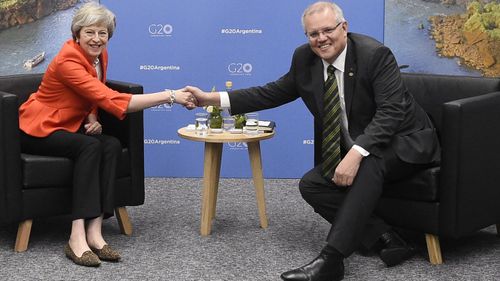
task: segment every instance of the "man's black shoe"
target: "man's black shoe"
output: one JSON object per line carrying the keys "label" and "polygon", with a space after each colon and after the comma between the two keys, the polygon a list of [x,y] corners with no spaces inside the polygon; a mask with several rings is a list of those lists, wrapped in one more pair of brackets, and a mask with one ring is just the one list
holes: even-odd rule
{"label": "man's black shoe", "polygon": [[405,261],[411,257],[416,253],[416,249],[405,242],[395,231],[390,231],[383,234],[380,238],[381,243],[382,247],[379,253],[381,260],[389,267],[397,265]]}
{"label": "man's black shoe", "polygon": [[319,256],[309,263],[303,266],[281,274],[281,278],[286,281],[338,281],[344,279],[344,269],[343,258],[329,254],[322,251]]}

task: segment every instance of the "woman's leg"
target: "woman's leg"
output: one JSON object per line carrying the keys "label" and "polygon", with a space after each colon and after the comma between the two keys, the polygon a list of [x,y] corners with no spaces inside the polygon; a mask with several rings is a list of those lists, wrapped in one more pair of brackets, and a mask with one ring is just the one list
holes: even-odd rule
{"label": "woman's leg", "polygon": [[102,249],[104,245],[106,245],[107,244],[104,239],[102,235],[102,230],[101,232],[102,226],[103,217],[102,215],[98,217],[93,219],[88,220],[86,234],[86,240],[89,246],[98,249]]}
{"label": "woman's leg", "polygon": [[87,243],[86,236],[85,227],[85,223],[84,219],[77,219],[72,221],[72,225],[70,238],[68,243],[70,247],[77,257],[81,257],[83,253],[90,250],[90,249]]}
{"label": "woman's leg", "polygon": [[100,184],[101,200],[101,206],[104,217],[102,218],[107,218],[113,215],[115,206],[114,197],[115,182],[116,178],[118,162],[120,159],[122,148],[120,141],[116,137],[105,135],[95,135],[94,137],[100,141],[101,145],[101,156],[99,180]]}
{"label": "woman's leg", "polygon": [[117,138],[105,135],[95,135],[94,137],[100,141],[101,145],[101,149],[100,178],[101,207],[103,212],[101,216],[88,220],[87,229],[87,241],[90,247],[100,249],[107,244],[104,239],[101,232],[103,219],[112,216],[114,211],[114,190],[116,174],[117,164],[119,160],[122,146]]}
{"label": "woman's leg", "polygon": [[100,259],[106,261],[117,262],[121,259],[121,255],[107,244],[102,236],[101,225],[102,227],[103,216],[99,216],[99,217],[92,219],[88,221],[87,230],[87,242],[89,246]]}
{"label": "woman's leg", "polygon": [[79,258],[83,252],[90,250],[86,240],[85,223],[84,219],[99,217],[102,213],[101,209],[100,196],[99,170],[101,159],[101,150],[100,141],[93,137],[78,133],[72,133],[64,131],[57,131],[48,136],[40,138],[29,136],[21,131],[21,139],[22,151],[26,153],[42,155],[66,157],[72,159],[74,163],[72,199],[72,214],[73,218],[72,227],[69,243],[72,250]]}

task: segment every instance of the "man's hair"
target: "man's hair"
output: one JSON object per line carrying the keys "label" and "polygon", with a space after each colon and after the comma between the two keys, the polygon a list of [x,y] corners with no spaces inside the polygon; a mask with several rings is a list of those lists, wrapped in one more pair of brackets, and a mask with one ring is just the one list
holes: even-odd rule
{"label": "man's hair", "polygon": [[107,27],[108,34],[108,38],[112,37],[114,30],[116,26],[116,21],[115,16],[112,12],[102,5],[94,2],[88,2],[80,7],[76,12],[72,20],[71,29],[73,39],[75,40],[79,37],[79,33],[83,27],[85,27],[97,24],[101,24]]}
{"label": "man's hair", "polygon": [[340,22],[345,21],[345,18],[344,18],[342,9],[336,4],[332,2],[323,1],[319,1],[312,4],[305,9],[302,16],[302,25],[305,32],[305,26],[304,22],[306,17],[312,15],[316,13],[322,12],[327,9],[329,9],[333,11],[337,18],[337,23]]}

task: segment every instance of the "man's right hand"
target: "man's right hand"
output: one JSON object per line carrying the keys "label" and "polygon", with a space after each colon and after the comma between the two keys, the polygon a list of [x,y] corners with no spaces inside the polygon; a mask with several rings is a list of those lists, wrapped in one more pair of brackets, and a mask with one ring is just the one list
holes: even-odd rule
{"label": "man's right hand", "polygon": [[205,92],[198,88],[193,86],[186,86],[184,89],[189,92],[196,98],[198,107],[199,106],[207,106],[209,105],[220,106],[220,94],[217,92]]}
{"label": "man's right hand", "polygon": [[335,169],[335,172],[332,181],[338,186],[351,186],[357,174],[360,164],[364,157],[355,149],[351,148]]}

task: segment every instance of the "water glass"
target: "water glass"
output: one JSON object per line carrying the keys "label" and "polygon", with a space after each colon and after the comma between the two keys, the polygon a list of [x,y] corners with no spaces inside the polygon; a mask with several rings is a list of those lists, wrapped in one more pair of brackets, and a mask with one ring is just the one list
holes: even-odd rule
{"label": "water glass", "polygon": [[201,136],[205,136],[207,135],[208,127],[208,113],[200,112],[195,114],[195,134]]}
{"label": "water glass", "polygon": [[255,135],[259,133],[258,128],[258,124],[259,118],[258,113],[253,112],[251,113],[246,113],[245,116],[246,122],[244,130],[244,134]]}
{"label": "water glass", "polygon": [[235,128],[235,121],[234,117],[230,116],[223,118],[223,127],[224,131],[228,132]]}

